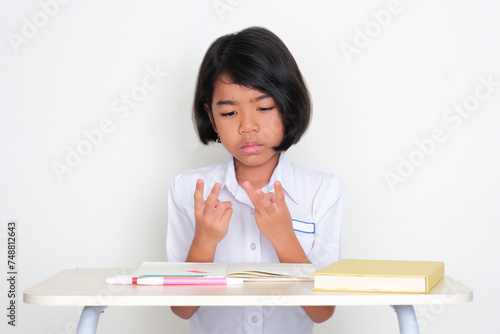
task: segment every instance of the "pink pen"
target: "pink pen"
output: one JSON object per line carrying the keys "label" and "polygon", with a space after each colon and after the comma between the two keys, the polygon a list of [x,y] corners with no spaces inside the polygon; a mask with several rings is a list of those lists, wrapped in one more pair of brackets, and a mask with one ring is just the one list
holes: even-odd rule
{"label": "pink pen", "polygon": [[243,279],[234,278],[214,277],[200,277],[202,278],[194,277],[142,277],[137,279],[137,284],[140,285],[222,285],[243,284]]}

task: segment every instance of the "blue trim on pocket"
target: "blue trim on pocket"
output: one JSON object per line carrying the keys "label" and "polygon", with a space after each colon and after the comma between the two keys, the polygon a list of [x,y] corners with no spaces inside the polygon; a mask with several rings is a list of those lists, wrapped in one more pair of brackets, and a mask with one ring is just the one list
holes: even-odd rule
{"label": "blue trim on pocket", "polygon": [[[295,231],[308,234],[315,234],[315,223],[313,222],[306,222],[295,219],[292,219],[292,222],[296,222],[304,224],[307,224],[307,229],[300,229],[294,228],[294,232]],[[304,227],[306,227],[305,225]]]}

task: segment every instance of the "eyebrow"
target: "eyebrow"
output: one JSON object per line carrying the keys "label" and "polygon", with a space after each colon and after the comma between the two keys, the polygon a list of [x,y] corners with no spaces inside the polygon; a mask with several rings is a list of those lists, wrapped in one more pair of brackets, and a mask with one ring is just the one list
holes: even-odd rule
{"label": "eyebrow", "polygon": [[[227,100],[219,100],[221,101],[217,101],[216,105],[218,106],[223,105],[237,105],[238,103],[237,101]],[[252,102],[256,102],[267,98],[271,98],[271,96],[267,94],[263,94],[263,95],[257,97],[253,99],[252,98]]]}

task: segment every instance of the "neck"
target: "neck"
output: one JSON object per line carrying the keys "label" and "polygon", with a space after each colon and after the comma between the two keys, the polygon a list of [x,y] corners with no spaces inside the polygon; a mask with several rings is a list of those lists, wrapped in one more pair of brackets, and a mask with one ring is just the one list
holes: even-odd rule
{"label": "neck", "polygon": [[275,169],[279,161],[280,153],[278,152],[272,157],[262,165],[254,166],[248,166],[243,164],[236,159],[234,159],[235,171],[236,178],[239,185],[241,186],[244,181],[249,181],[254,189],[260,189],[268,184]]}

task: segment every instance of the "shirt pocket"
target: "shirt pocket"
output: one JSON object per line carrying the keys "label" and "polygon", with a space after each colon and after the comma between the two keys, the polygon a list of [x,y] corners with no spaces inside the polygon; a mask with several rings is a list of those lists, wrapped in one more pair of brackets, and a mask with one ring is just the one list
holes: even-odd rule
{"label": "shirt pocket", "polygon": [[295,234],[305,253],[308,254],[312,248],[316,231],[316,224],[313,222],[309,222],[293,219],[292,218],[293,227]]}

